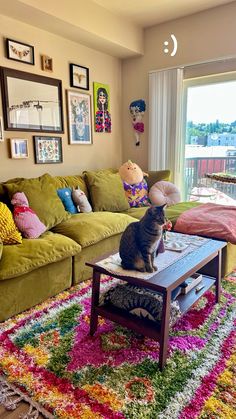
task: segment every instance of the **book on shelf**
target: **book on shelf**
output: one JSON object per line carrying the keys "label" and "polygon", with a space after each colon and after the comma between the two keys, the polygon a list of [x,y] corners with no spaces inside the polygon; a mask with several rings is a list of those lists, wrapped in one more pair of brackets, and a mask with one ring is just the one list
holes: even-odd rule
{"label": "book on shelf", "polygon": [[183,284],[181,284],[181,294],[186,294],[196,286],[202,281],[202,275],[197,273],[194,274],[185,280]]}

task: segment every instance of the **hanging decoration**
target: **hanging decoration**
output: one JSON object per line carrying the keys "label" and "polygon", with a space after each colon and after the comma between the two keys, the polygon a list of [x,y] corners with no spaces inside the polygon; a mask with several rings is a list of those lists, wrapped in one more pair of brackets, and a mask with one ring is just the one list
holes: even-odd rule
{"label": "hanging decoration", "polygon": [[142,99],[141,99],[131,102],[129,108],[132,119],[133,128],[134,128],[135,141],[135,145],[138,146],[140,145],[140,134],[144,132],[144,124],[142,121],[143,116],[146,109],[146,105],[144,100]]}

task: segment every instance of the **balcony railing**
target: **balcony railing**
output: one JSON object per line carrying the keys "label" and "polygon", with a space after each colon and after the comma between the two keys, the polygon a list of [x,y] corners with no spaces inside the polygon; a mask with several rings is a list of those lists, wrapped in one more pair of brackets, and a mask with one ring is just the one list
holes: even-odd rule
{"label": "balcony railing", "polygon": [[236,174],[236,156],[229,156],[225,157],[201,157],[185,158],[185,198],[187,199],[191,194],[191,192],[194,187],[198,187],[205,186],[214,188],[222,192],[232,198],[236,200],[236,184],[222,182],[209,179],[205,177],[206,173],[223,173]]}

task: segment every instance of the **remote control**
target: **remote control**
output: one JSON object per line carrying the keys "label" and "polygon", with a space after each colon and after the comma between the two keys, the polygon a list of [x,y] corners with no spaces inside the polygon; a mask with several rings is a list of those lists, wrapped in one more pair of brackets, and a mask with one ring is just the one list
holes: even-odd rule
{"label": "remote control", "polygon": [[195,289],[195,293],[197,293],[205,287],[203,286],[205,285],[202,284],[198,285]]}

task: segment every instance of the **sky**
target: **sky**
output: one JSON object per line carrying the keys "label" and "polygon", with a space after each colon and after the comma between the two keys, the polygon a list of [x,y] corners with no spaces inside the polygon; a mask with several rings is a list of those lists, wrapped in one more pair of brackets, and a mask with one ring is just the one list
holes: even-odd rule
{"label": "sky", "polygon": [[188,88],[187,111],[187,121],[192,121],[195,123],[207,123],[214,122],[218,119],[221,122],[228,123],[236,120],[236,80],[228,82],[198,86]]}

